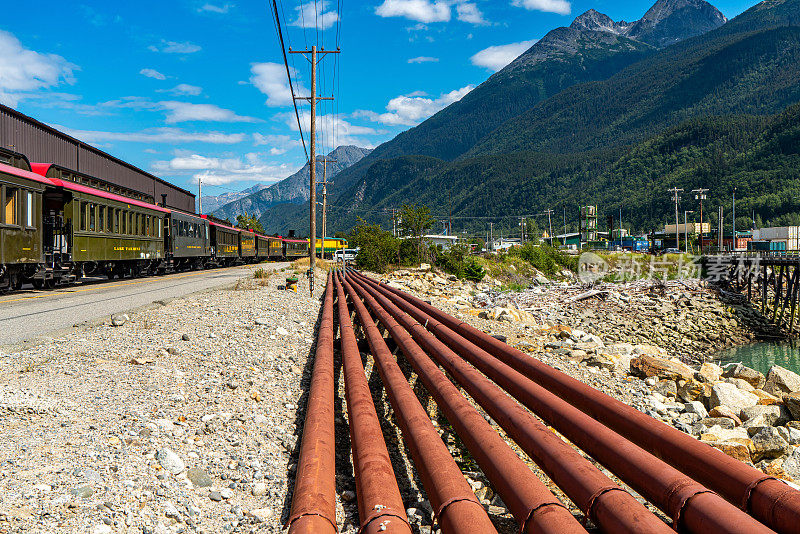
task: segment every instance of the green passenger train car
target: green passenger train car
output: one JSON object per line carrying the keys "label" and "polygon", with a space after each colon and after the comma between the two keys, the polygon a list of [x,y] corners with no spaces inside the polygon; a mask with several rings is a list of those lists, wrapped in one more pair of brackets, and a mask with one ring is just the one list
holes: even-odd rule
{"label": "green passenger train car", "polygon": [[0,286],[7,288],[20,288],[23,280],[33,275],[37,268],[43,261],[43,238],[44,230],[41,219],[43,196],[47,182],[41,177],[31,172],[25,161],[6,159],[7,163],[15,163],[17,168],[0,162],[0,201],[2,205],[0,211]]}

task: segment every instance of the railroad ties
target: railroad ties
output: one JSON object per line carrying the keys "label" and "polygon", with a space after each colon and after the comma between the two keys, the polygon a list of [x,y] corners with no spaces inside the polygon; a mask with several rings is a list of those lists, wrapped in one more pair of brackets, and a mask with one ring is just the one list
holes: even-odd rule
{"label": "railroad ties", "polygon": [[800,320],[796,317],[800,290],[800,253],[737,253],[728,255],[705,257],[703,262],[707,269],[711,268],[715,270],[715,277],[746,298],[760,311],[761,315],[783,332],[791,333],[800,326]]}
{"label": "railroad ties", "polygon": [[[290,533],[335,532],[333,337],[338,326],[361,533],[410,533],[410,527],[359,353],[358,336],[364,337],[379,375],[410,455],[434,512],[434,519],[444,533],[496,533],[483,505],[474,494],[396,361],[404,357],[519,525],[520,533],[585,533],[588,520],[604,533],[666,533],[674,531],[694,533],[800,533],[800,491],[560,372],[412,296],[350,270],[329,274],[323,307],[289,524]],[[505,441],[511,438],[581,512],[576,518]],[[503,438],[472,404],[476,403],[506,432]],[[664,515],[653,513],[644,500]],[[397,355],[388,348],[389,337]]]}

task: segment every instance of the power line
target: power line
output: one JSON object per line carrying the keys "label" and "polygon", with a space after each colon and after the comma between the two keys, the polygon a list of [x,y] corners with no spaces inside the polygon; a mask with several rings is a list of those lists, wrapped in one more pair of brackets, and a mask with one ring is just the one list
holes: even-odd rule
{"label": "power line", "polygon": [[292,79],[289,67],[280,21],[277,4],[277,0],[273,0],[274,13],[276,26],[280,43],[290,89],[297,122],[300,133],[302,145],[307,159],[308,159],[308,150],[307,150],[296,102]]}

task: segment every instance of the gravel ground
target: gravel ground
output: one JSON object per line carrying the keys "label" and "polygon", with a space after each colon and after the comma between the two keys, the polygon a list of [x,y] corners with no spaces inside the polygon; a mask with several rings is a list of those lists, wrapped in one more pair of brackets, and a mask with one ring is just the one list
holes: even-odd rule
{"label": "gravel ground", "polygon": [[324,275],[317,276],[319,289],[311,300],[306,280],[301,279],[297,293],[280,290],[285,272],[263,280],[244,279],[234,288],[200,293],[122,318],[98,326],[86,327],[20,352],[0,353],[0,532],[279,532],[288,511],[287,495],[296,459],[296,435],[303,405],[301,380],[307,372]]}

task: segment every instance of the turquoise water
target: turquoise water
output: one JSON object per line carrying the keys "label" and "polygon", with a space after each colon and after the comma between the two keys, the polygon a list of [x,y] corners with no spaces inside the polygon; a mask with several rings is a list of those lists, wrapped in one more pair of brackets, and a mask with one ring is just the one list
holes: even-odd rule
{"label": "turquoise water", "polygon": [[745,365],[766,374],[772,365],[778,365],[800,374],[800,341],[796,340],[791,341],[769,342],[761,342],[725,350],[717,354],[715,358],[716,363],[724,364],[730,362],[741,362]]}

